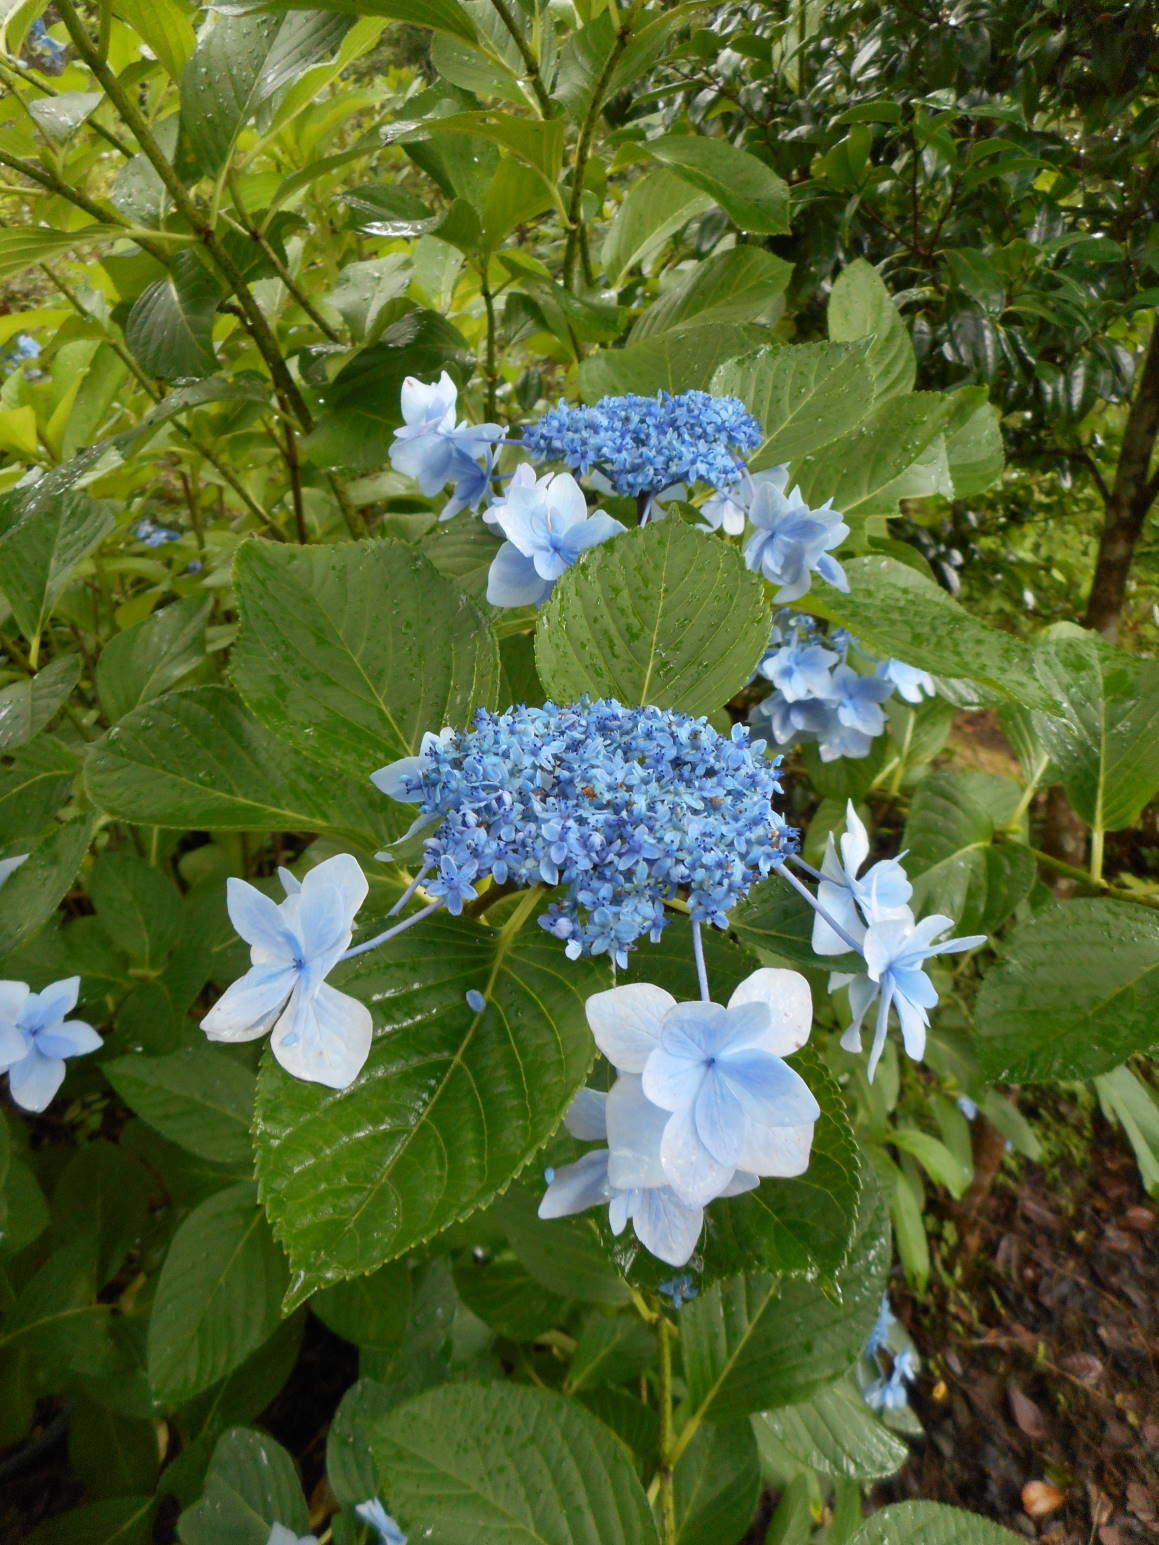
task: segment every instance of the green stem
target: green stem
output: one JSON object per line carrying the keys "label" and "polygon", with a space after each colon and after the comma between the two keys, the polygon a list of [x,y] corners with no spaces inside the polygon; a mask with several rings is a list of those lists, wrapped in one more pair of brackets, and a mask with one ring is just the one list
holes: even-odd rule
{"label": "green stem", "polygon": [[538,60],[527,39],[524,27],[518,22],[506,0],[492,0],[492,5],[515,44],[523,61],[529,82],[544,117],[553,116],[554,105],[541,76]]}
{"label": "green stem", "polygon": [[[55,195],[63,198],[88,214],[95,220],[105,225],[112,224],[128,230],[132,229],[132,223],[111,207],[103,207],[78,189],[72,187],[38,165],[0,151],[0,165],[6,166]],[[132,239],[145,251],[163,264],[168,264],[169,255],[163,247],[135,230]]]}
{"label": "green stem", "polygon": [[656,1322],[658,1353],[660,1417],[660,1463],[658,1471],[662,1545],[677,1545],[678,1534],[674,1487],[674,1469],[676,1461],[676,1445],[674,1439],[672,1373],[672,1342],[673,1326],[661,1313]]}
{"label": "green stem", "polygon": [[231,199],[248,236],[259,245],[293,299],[330,342],[338,343],[342,341],[337,331],[328,324],[301,289],[272,244],[250,215],[240,196],[237,176],[231,171],[227,176]]}
{"label": "green stem", "polygon": [[1100,886],[1105,883],[1103,878],[1105,831],[1100,825],[1092,828],[1090,848],[1090,878],[1092,882]]}
{"label": "green stem", "polygon": [[486,335],[484,373],[486,382],[486,398],[485,419],[492,422],[497,418],[499,379],[497,356],[497,334],[494,298],[489,282],[488,270],[489,258],[485,253],[481,258],[479,267],[481,292],[486,312]]}
{"label": "green stem", "polygon": [[583,224],[582,207],[585,176],[595,130],[603,103],[604,96],[617,64],[632,35],[634,7],[617,31],[615,41],[602,70],[593,88],[593,94],[579,132],[575,153],[570,200],[567,212],[568,225],[563,264],[563,283],[569,290],[574,288],[575,274],[581,248],[581,233]]}

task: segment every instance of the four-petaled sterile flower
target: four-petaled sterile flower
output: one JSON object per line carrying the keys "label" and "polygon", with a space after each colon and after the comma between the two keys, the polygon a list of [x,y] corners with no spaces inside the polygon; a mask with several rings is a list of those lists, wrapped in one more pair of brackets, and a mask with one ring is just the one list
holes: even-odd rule
{"label": "four-petaled sterile flower", "polygon": [[497,424],[472,425],[455,421],[457,388],[445,370],[437,383],[429,384],[408,376],[403,384],[400,401],[405,424],[396,430],[389,457],[396,470],[417,480],[422,493],[431,498],[449,483],[455,484],[454,493],[439,518],[446,521],[465,507],[476,507],[487,491],[492,470],[494,443],[503,438],[504,430]]}
{"label": "four-petaled sterile flower", "polygon": [[602,511],[589,512],[584,492],[567,472],[537,478],[526,463],[513,474],[504,499],[488,508],[485,518],[500,527],[507,539],[492,561],[488,579],[487,599],[493,606],[508,607],[539,604],[548,597],[556,581],[587,550],[626,530],[623,525]]}
{"label": "four-petaled sterile flower", "polygon": [[906,1054],[916,1061],[923,1055],[930,1008],[938,1003],[938,994],[924,968],[925,961],[937,955],[967,951],[987,942],[984,935],[946,939],[939,943],[932,942],[953,926],[953,918],[935,913],[917,922],[907,907],[898,915],[869,923],[860,946],[867,965],[865,974],[831,977],[831,987],[848,984],[853,1021],[842,1036],[841,1045],[849,1051],[861,1051],[861,1025],[875,999],[878,1005],[875,1028],[866,1075],[872,1080],[885,1043],[890,1009],[896,1011]]}
{"label": "four-petaled sterile flower", "polygon": [[232,1042],[252,1040],[272,1030],[271,1043],[275,1058],[292,1076],[344,1089],[361,1071],[373,1037],[371,1012],[359,1001],[327,985],[324,979],[350,945],[354,918],[369,888],[356,859],[342,853],[318,865],[299,883],[285,868],[278,871],[287,897],[280,905],[246,882],[232,877],[226,884],[229,915],[240,936],[251,945],[251,969],[230,987],[200,1023],[210,1040]]}
{"label": "four-petaled sterile flower", "polygon": [[750,474],[745,471],[742,479],[729,487],[710,496],[700,508],[700,513],[709,529],[721,529],[728,535],[739,535],[743,533],[752,501],[763,484],[768,483],[778,492],[782,492],[788,476],[787,467],[780,466]]}
{"label": "four-petaled sterile flower", "polygon": [[877,666],[877,674],[889,682],[902,698],[910,704],[920,704],[926,696],[932,697],[936,695],[936,683],[929,672],[894,659],[888,659]]}
{"label": "four-petaled sterile flower", "polygon": [[2,886],[19,867],[26,862],[30,855],[26,853],[5,859],[0,859],[0,886]]}
{"label": "four-petaled sterile flower", "polygon": [[[817,891],[817,901],[827,914],[848,935],[860,942],[869,923],[911,916],[907,905],[913,889],[898,858],[877,861],[860,879],[858,875],[869,854],[869,836],[852,803],[847,801],[846,832],[840,839],[841,859],[837,857],[833,836],[829,835]],[[812,947],[816,954],[842,954],[850,948],[848,941],[840,936],[819,911],[814,917]]]}
{"label": "four-petaled sterile flower", "polygon": [[[782,1060],[807,1041],[813,1016],[808,982],[797,972],[761,967],[737,987],[726,1008],[710,1002],[679,1003],[663,988],[640,982],[593,995],[585,1007],[597,1045],[622,1075],[627,1097],[635,1098],[634,1077],[640,1077],[640,1097],[664,1113],[658,1155],[661,1173],[685,1207],[702,1207],[724,1192],[738,1174],[759,1176],[793,1176],[805,1171],[819,1108],[803,1079]],[[608,1111],[611,1182],[618,1185],[643,1176],[623,1168],[614,1155],[627,1151],[630,1122],[616,1123],[614,1089]],[[644,1124],[638,1103],[633,1113],[637,1128]],[[650,1132],[643,1151],[651,1153]]]}
{"label": "four-petaled sterile flower", "polygon": [[76,976],[56,982],[39,993],[32,993],[27,984],[15,981],[0,981],[0,1072],[8,1071],[11,1097],[22,1109],[38,1114],[47,1108],[65,1078],[65,1059],[95,1051],[102,1043],[100,1035],[85,1022],[64,1018],[77,1004],[81,977]]}
{"label": "four-petaled sterile flower", "polygon": [[378,1534],[380,1545],[407,1545],[407,1537],[403,1534],[395,1520],[387,1513],[383,1504],[378,1498],[372,1498],[356,1505],[354,1509],[357,1516],[372,1527]]}
{"label": "four-petaled sterile flower", "polygon": [[761,662],[760,671],[778,690],[788,703],[812,699],[827,699],[832,689],[831,669],[838,661],[838,655],[818,641],[788,645],[769,655]]}
{"label": "four-petaled sterile flower", "polygon": [[748,507],[748,518],[757,529],[746,545],[744,555],[747,566],[780,587],[773,599],[782,603],[798,599],[809,591],[813,571],[840,590],[849,590],[842,567],[829,553],[849,535],[849,528],[828,502],[814,509],[809,507],[796,486],[786,495],[787,471],[776,469],[782,475],[759,483]]}

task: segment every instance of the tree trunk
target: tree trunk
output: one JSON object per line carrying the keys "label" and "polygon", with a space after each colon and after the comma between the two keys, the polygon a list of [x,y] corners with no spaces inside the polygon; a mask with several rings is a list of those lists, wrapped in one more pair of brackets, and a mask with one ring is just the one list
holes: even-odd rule
{"label": "tree trunk", "polygon": [[1150,465],[1159,431],[1159,322],[1154,323],[1128,414],[1114,480],[1106,505],[1105,518],[1084,623],[1112,642],[1116,642],[1131,561],[1148,512],[1159,493],[1159,475],[1150,478]]}

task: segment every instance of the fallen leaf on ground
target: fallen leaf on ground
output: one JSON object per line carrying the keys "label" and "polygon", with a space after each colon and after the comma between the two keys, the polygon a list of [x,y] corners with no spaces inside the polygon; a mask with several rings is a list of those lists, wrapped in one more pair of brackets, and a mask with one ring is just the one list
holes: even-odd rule
{"label": "fallen leaf on ground", "polygon": [[1033,1519],[1041,1519],[1055,1511],[1065,1503],[1065,1494],[1056,1487],[1044,1481],[1036,1480],[1027,1483],[1022,1489],[1021,1498],[1024,1511]]}
{"label": "fallen leaf on ground", "polygon": [[1012,1414],[1020,1430],[1029,1437],[1038,1439],[1046,1436],[1047,1424],[1042,1410],[1012,1383],[1007,1392]]}

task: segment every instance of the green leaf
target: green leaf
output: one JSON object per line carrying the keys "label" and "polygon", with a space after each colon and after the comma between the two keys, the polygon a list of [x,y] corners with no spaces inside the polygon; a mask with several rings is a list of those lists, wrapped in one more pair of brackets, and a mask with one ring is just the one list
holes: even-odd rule
{"label": "green leaf", "polygon": [[133,1111],[169,1141],[205,1159],[224,1165],[248,1167],[252,1158],[249,1129],[254,1097],[254,1074],[222,1049],[206,1045],[186,1048],[164,1056],[147,1056],[137,1053],[105,1062],[101,1068],[120,1097]]}
{"label": "green leaf", "polygon": [[266,726],[302,752],[363,780],[387,762],[416,753],[424,732],[467,723],[476,707],[494,707],[500,678],[498,646],[480,611],[410,545],[382,540],[306,548],[250,540],[239,549],[234,570],[242,628],[232,659],[233,676],[249,707]]}
{"label": "green leaf", "polygon": [[81,661],[78,655],[66,654],[58,657],[32,677],[14,682],[0,690],[0,752],[7,753],[27,743],[45,727],[68,698],[79,678]]}
{"label": "green leaf", "polygon": [[1048,909],[1023,922],[1011,936],[1002,962],[985,977],[976,1007],[977,1050],[983,1070],[992,1082],[1025,1082],[1093,1077],[1114,1069],[1131,1055],[1155,1045],[1159,1023],[1159,914],[1141,906],[1116,900],[1076,899]]}
{"label": "green leaf", "polygon": [[736,1545],[746,1534],[754,1514],[761,1489],[761,1468],[752,1429],[748,1423],[700,1427],[677,1463],[673,1476],[677,1522],[676,1545]]}
{"label": "green leaf", "polygon": [[893,1126],[889,1133],[889,1142],[899,1150],[912,1156],[936,1183],[945,1187],[954,1199],[960,1199],[968,1188],[973,1172],[972,1165],[958,1157],[940,1140],[916,1128],[905,1126]]}
{"label": "green leaf", "polygon": [[874,387],[873,399],[877,401],[912,391],[916,372],[915,356],[908,332],[889,292],[877,271],[865,259],[856,259],[838,276],[831,289],[828,307],[828,328],[830,339],[838,343],[849,342],[871,336],[873,340],[866,362]]}
{"label": "green leaf", "polygon": [[395,1409],[377,1424],[371,1441],[381,1488],[405,1532],[427,1529],[443,1545],[498,1545],[520,1541],[562,1545],[655,1545],[657,1538],[653,1517],[628,1454],[612,1434],[577,1404],[553,1393],[511,1384],[457,1384],[434,1389]]}
{"label": "green leaf", "polygon": [[192,22],[179,0],[117,0],[116,12],[146,44],[175,83],[180,81],[182,70],[194,51],[196,40]]}
{"label": "green leaf", "polygon": [[675,172],[665,168],[650,173],[633,183],[619,208],[603,245],[601,263],[613,287],[620,287],[630,268],[646,262],[688,221],[713,206],[713,197],[690,185]]}
{"label": "green leaf", "polygon": [[182,1222],[172,1240],[159,1277],[148,1329],[147,1360],[149,1383],[166,1410],[181,1405],[233,1371],[273,1333],[279,1323],[279,1306],[287,1281],[286,1262],[272,1238],[251,1184],[245,1182],[222,1189],[197,1206]]}
{"label": "green leaf", "polygon": [[201,1499],[179,1517],[178,1532],[183,1545],[268,1545],[272,1524],[281,1523],[296,1536],[308,1529],[308,1514],[293,1461],[284,1448],[263,1432],[235,1428],[224,1433],[215,1446]]}
{"label": "green leaf", "polygon": [[600,1311],[591,1311],[578,1338],[568,1373],[567,1390],[573,1394],[582,1388],[594,1389],[608,1383],[625,1384],[647,1370],[655,1357],[655,1339],[650,1327],[643,1323],[633,1308],[630,1314],[610,1315]]}
{"label": "green leaf", "polygon": [[787,964],[811,969],[850,970],[857,968],[858,956],[820,957],[813,951],[811,943],[815,913],[808,903],[777,874],[753,886],[747,897],[730,914],[731,927],[743,944],[758,950],[768,952]]}
{"label": "green leaf", "polygon": [[205,657],[205,631],[213,606],[209,597],[191,596],[171,603],[142,621],[113,636],[103,647],[96,665],[96,685],[110,723],[118,721],[138,705],[158,697],[198,666]]}
{"label": "green leaf", "polygon": [[859,423],[866,410],[863,374],[867,349],[865,342],[849,344],[818,342],[763,348],[720,366],[711,380],[713,394],[738,396],[762,425],[766,439],[748,463],[755,470],[796,460],[836,439]]}
{"label": "green leaf", "polygon": [[157,1180],[134,1155],[121,1146],[98,1139],[77,1148],[61,1174],[53,1193],[53,1228],[58,1238],[67,1243],[85,1237],[96,1250],[96,1286],[101,1289],[119,1273],[130,1251],[138,1246],[152,1221],[150,1207],[155,1201]]}
{"label": "green leaf", "polygon": [[212,342],[214,317],[222,293],[220,283],[192,251],[179,254],[167,275],[148,286],[135,301],[125,323],[125,341],[145,373],[169,381],[210,377],[218,366]]}
{"label": "green leaf", "polygon": [[1060,706],[1050,715],[1032,714],[1031,725],[1040,746],[1050,756],[1073,808],[1091,828],[1116,831],[1134,826],[1144,806],[1159,792],[1159,663],[1131,657],[1084,630],[1059,628],[1037,651],[1039,673]]}
{"label": "green leaf", "polygon": [[1020,1537],[977,1515],[934,1502],[907,1502],[886,1507],[867,1520],[851,1539],[848,1545],[896,1545],[901,1540],[907,1545],[1011,1545]]}
{"label": "green leaf", "polygon": [[96,914],[114,944],[128,956],[132,965],[145,969],[158,968],[175,940],[181,913],[180,894],[169,879],[145,860],[126,850],[112,850],[101,854],[95,862],[89,881],[89,888]]}
{"label": "green leaf", "polygon": [[31,1352],[57,1379],[68,1374],[96,1377],[109,1375],[116,1365],[110,1334],[110,1306],[97,1302],[96,1261],[98,1248],[94,1239],[82,1236],[55,1250],[29,1279],[7,1313],[0,1336],[0,1348]]}
{"label": "green leaf", "polygon": [[844,565],[851,592],[846,596],[823,584],[810,591],[807,610],[848,629],[873,652],[884,658],[894,657],[937,674],[979,682],[1007,698],[1049,711],[1055,706],[1052,694],[1038,679],[1035,650],[1015,638],[976,620],[933,582],[895,559],[875,556],[853,559]]}
{"label": "green leaf", "polygon": [[1152,1088],[1135,1075],[1126,1065],[1097,1077],[1094,1081],[1100,1104],[1106,1117],[1121,1124],[1134,1151],[1144,1187],[1152,1197],[1159,1196],[1159,1099]]}
{"label": "green leaf", "polygon": [[697,134],[684,135],[665,135],[646,141],[643,147],[648,154],[670,167],[680,178],[709,196],[740,229],[758,234],[786,234],[789,230],[789,188],[782,178],[758,158],[724,140]]}
{"label": "green leaf", "polygon": [[90,1503],[48,1520],[39,1526],[28,1538],[27,1545],[145,1545],[152,1537],[152,1517],[157,1501],[152,1495],[111,1497]]}
{"label": "green leaf", "polygon": [[338,1283],[317,1292],[310,1298],[310,1307],[330,1330],[359,1347],[390,1355],[397,1351],[404,1339],[411,1307],[410,1274],[405,1263],[394,1262],[369,1275]]}
{"label": "green leaf", "polygon": [[378,342],[361,350],[341,370],[325,391],[325,411],[302,443],[305,452],[316,465],[368,472],[387,463],[392,431],[401,424],[400,390],[406,375],[433,380],[445,368],[462,383],[470,371],[473,361],[464,338],[452,325],[434,312],[417,309],[387,327]]}
{"label": "green leaf", "polygon": [[682,280],[667,289],[636,320],[629,335],[633,344],[677,328],[752,322],[766,317],[777,305],[793,271],[791,264],[759,247],[746,245],[721,252],[690,265]]}
{"label": "green leaf", "polygon": [[807,501],[815,506],[831,498],[836,509],[849,519],[874,514],[896,515],[901,498],[925,496],[933,492],[952,493],[945,468],[945,446],[940,434],[953,409],[949,397],[931,392],[916,392],[879,403],[855,428],[802,457],[792,469]]}
{"label": "green leaf", "polygon": [[[315,1287],[376,1269],[488,1202],[528,1162],[557,1126],[592,1061],[593,1049],[582,1007],[586,997],[607,975],[592,962],[565,963],[558,944],[533,925],[514,937],[441,915],[409,931],[385,950],[353,962],[334,982],[371,1005],[377,1032],[366,1067],[348,1090],[333,1091],[291,1079],[268,1058],[259,1079],[256,1137],[262,1198],[293,1262],[295,1302]],[[479,1013],[467,1006],[463,994],[472,986],[486,995],[486,1007]]]}
{"label": "green leaf", "polygon": [[32,265],[45,263],[72,251],[90,247],[95,243],[123,239],[123,228],[117,225],[93,223],[73,231],[61,231],[44,226],[16,227],[0,230],[0,280],[10,278]]}
{"label": "green leaf", "polygon": [[980,401],[956,427],[947,427],[946,444],[947,462],[955,498],[966,498],[985,491],[998,480],[1006,463],[998,410],[986,400],[982,389]]}
{"label": "green leaf", "polygon": [[761,330],[742,323],[707,321],[702,325],[666,332],[620,349],[607,350],[590,355],[579,365],[578,378],[582,398],[592,403],[604,396],[637,393],[650,396],[663,389],[675,394],[692,389],[707,389],[718,366],[753,347],[762,338]]}
{"label": "green leaf", "polygon": [[399,1403],[396,1391],[370,1377],[362,1377],[345,1391],[331,1422],[326,1440],[325,1470],[328,1481],[340,1503],[351,1506],[374,1495],[377,1485],[369,1443],[369,1430],[372,1424]]}
{"label": "green leaf", "polygon": [[31,100],[28,105],[30,114],[42,130],[54,141],[65,142],[84,123],[103,99],[103,92],[62,92],[54,96]]}
{"label": "green leaf", "polygon": [[27,860],[11,874],[0,891],[0,959],[7,955],[38,929],[52,913],[75,877],[87,850],[94,825],[90,815],[56,826],[32,846]]}
{"label": "green leaf", "polygon": [[628,1302],[628,1289],[603,1249],[592,1217],[543,1220],[537,1216],[538,1193],[525,1186],[515,1186],[498,1200],[491,1212],[505,1232],[517,1257],[533,1278],[558,1297],[615,1306]]}
{"label": "green leaf", "polygon": [[504,1338],[522,1343],[532,1342],[564,1321],[568,1307],[566,1302],[546,1291],[517,1258],[508,1253],[482,1258],[474,1253],[458,1262],[455,1269],[455,1282],[462,1302],[489,1327]]}
{"label": "green leaf", "polygon": [[861,1217],[849,1257],[837,1275],[831,1297],[825,1296],[818,1282],[753,1275],[715,1284],[681,1310],[681,1345],[690,1409],[698,1417],[718,1423],[810,1398],[844,1373],[859,1356],[872,1329],[889,1264],[889,1234],[879,1193],[871,1186],[863,1194]]}
{"label": "green leaf", "polygon": [[804,1401],[761,1413],[752,1419],[759,1443],[766,1432],[794,1462],[829,1476],[867,1482],[894,1475],[910,1456],[907,1446],[895,1436],[873,1415],[852,1379],[844,1379]]}
{"label": "green leaf", "polygon": [[29,640],[38,638],[48,619],[54,602],[80,562],[100,544],[116,523],[118,508],[112,501],[98,501],[81,492],[71,491],[43,501],[35,498],[22,502],[20,489],[0,497],[0,581],[19,628]]}
{"label": "green leaf", "polygon": [[959,773],[933,772],[920,783],[915,793],[900,846],[907,850],[906,870],[915,885],[911,905],[916,915],[939,911],[953,918],[961,934],[992,933],[1029,893],[1037,872],[1031,850],[1018,843],[994,844],[995,822],[990,812],[974,797],[970,780]]}
{"label": "green leaf", "polygon": [[90,752],[85,772],[90,795],[99,808],[118,818],[137,823],[206,830],[326,830],[365,839],[384,825],[383,800],[369,783],[356,782],[304,758],[270,734],[246,713],[238,699],[224,687],[206,686],[170,693],[127,714]]}
{"label": "green leaf", "polygon": [[340,272],[337,283],[324,299],[342,315],[355,340],[366,343],[374,342],[390,314],[384,309],[405,292],[411,277],[411,262],[405,254],[393,253],[384,257],[347,264]]}
{"label": "green leaf", "polygon": [[181,77],[181,132],[202,176],[215,176],[229,159],[239,131],[278,90],[291,83],[312,64],[336,50],[351,23],[317,9],[308,14],[282,18],[266,15],[216,14],[213,25],[203,30]]}
{"label": "green leaf", "polygon": [[466,11],[454,0],[230,0],[230,10],[235,13],[252,14],[270,13],[277,14],[301,10],[318,11],[355,16],[370,16],[383,17],[461,37],[470,42],[477,41],[477,33]]}
{"label": "green leaf", "polygon": [[627,705],[653,705],[699,716],[719,708],[749,681],[767,644],[769,620],[763,585],[745,566],[738,550],[714,536],[672,518],[631,530],[588,553],[558,582],[536,627],[536,664],[547,694],[566,703],[587,692],[594,697],[610,696]]}

